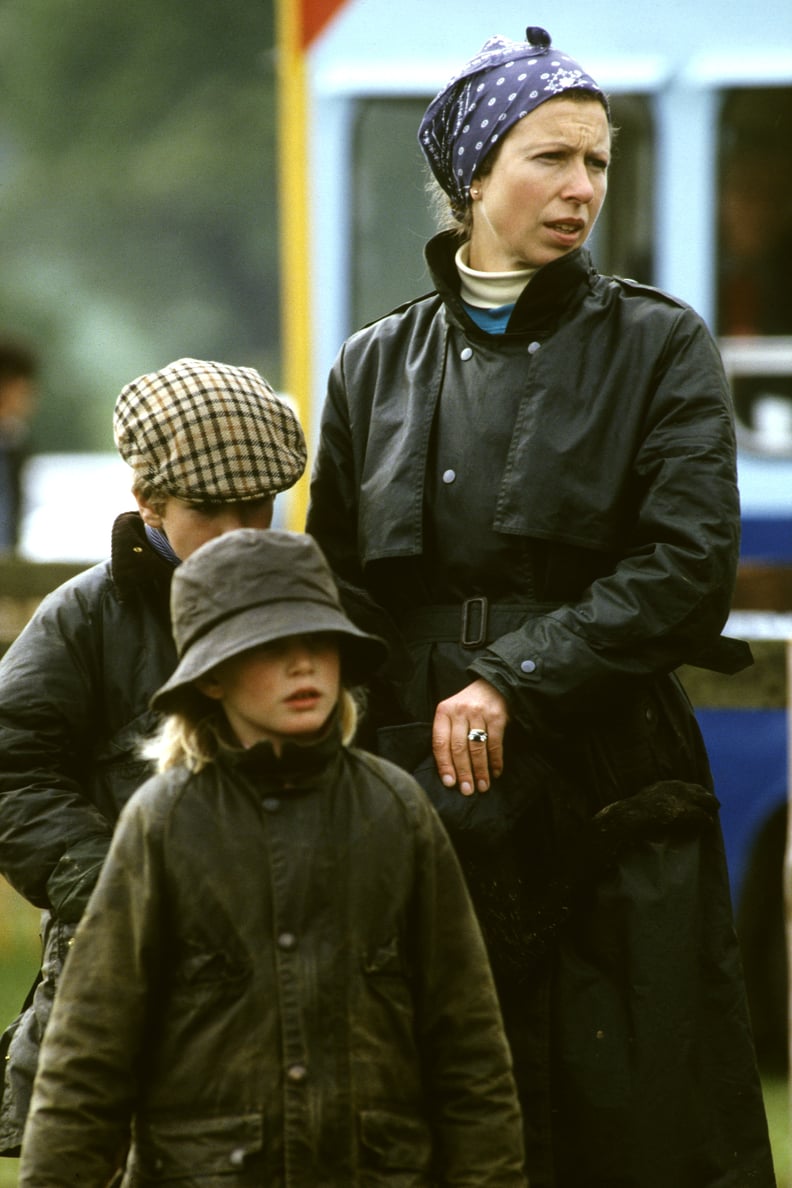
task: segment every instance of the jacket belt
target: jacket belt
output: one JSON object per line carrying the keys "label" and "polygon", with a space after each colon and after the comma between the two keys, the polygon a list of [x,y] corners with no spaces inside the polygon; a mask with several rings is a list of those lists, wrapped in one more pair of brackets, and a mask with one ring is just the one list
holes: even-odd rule
{"label": "jacket belt", "polygon": [[557,608],[557,604],[521,604],[492,602],[484,596],[475,596],[456,604],[440,604],[418,607],[399,620],[399,628],[407,643],[431,642],[454,642],[465,648],[478,648],[522,626],[529,617]]}
{"label": "jacket belt", "polygon": [[[451,642],[470,649],[481,648],[503,635],[518,629],[531,617],[548,613],[558,608],[558,603],[542,603],[520,604],[491,602],[484,595],[467,598],[463,603],[430,605],[416,608],[399,620],[400,631],[406,643],[439,642]],[[753,663],[750,647],[746,641],[722,636],[686,662],[692,666],[730,675],[740,671]]]}

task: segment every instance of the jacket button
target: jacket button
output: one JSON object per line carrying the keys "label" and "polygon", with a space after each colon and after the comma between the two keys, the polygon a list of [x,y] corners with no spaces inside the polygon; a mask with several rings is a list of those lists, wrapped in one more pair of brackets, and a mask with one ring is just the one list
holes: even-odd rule
{"label": "jacket button", "polygon": [[244,1165],[247,1153],[242,1147],[233,1149],[229,1157],[229,1164],[235,1168],[242,1168]]}
{"label": "jacket button", "polygon": [[523,673],[530,674],[536,671],[536,662],[532,660],[525,660],[520,663],[520,668]]}
{"label": "jacket button", "polygon": [[289,1067],[287,1071],[287,1078],[293,1083],[298,1084],[304,1082],[306,1079],[308,1074],[305,1066],[301,1064],[296,1064]]}
{"label": "jacket button", "polygon": [[467,361],[472,358],[473,354],[473,350],[469,346],[462,349],[460,353],[460,359],[463,361]]}
{"label": "jacket button", "polygon": [[281,804],[280,799],[273,797],[268,797],[263,800],[262,805],[264,810],[269,813],[274,813],[280,810]]}
{"label": "jacket button", "polygon": [[456,472],[452,469],[448,469],[443,472],[442,479],[443,483],[448,485],[454,482],[456,478]]}
{"label": "jacket button", "polygon": [[277,943],[280,948],[287,951],[292,950],[296,947],[297,942],[294,934],[290,932],[283,932],[278,936]]}
{"label": "jacket button", "polygon": [[541,343],[537,341],[534,341],[529,344],[527,349],[528,353],[532,355],[538,351],[541,347]]}

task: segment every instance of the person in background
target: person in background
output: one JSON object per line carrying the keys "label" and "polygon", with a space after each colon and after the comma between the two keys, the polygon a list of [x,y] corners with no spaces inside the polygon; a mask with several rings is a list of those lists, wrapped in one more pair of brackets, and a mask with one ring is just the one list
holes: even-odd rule
{"label": "person in background", "polygon": [[22,478],[23,468],[27,455],[29,424],[36,407],[39,364],[35,353],[24,343],[11,338],[0,337],[0,553],[14,554],[18,547],[23,506]]}
{"label": "person in background", "polygon": [[354,334],[343,345],[330,375],[307,523],[343,587],[349,612],[392,643],[393,661],[372,688],[367,727],[374,746],[417,775],[454,838],[488,945],[520,1089],[531,1188],[771,1188],[775,1181],[735,934],[715,795],[702,738],[675,669],[686,663],[733,673],[751,662],[747,644],[722,637],[735,576],[740,522],[730,397],[717,349],[701,317],[674,296],[598,272],[585,246],[606,196],[612,137],[608,98],[584,66],[553,46],[545,29],[528,28],[524,42],[493,36],[430,103],[420,126],[419,141],[443,197],[445,227],[425,249],[434,289]]}
{"label": "person in background", "polygon": [[289,488],[303,473],[307,456],[304,435],[295,415],[255,369],[185,357],[125,385],[114,406],[114,436],[119,453],[131,468],[138,511],[121,514],[113,524],[110,559],[87,570],[48,595],[0,662],[0,872],[29,902],[42,909],[42,972],[20,1015],[5,1032],[0,1046],[4,1075],[0,1120],[0,1154],[18,1155],[40,1045],[68,945],[101,869],[121,807],[151,769],[138,753],[138,741],[156,726],[149,698],[172,672],[176,660],[169,620],[169,587],[176,566],[205,542],[236,527],[269,528],[276,493]]}
{"label": "person in background", "polygon": [[420,788],[400,768],[350,747],[357,711],[350,692],[382,660],[385,645],[347,620],[322,552],[308,535],[240,529],[203,545],[175,572],[171,615],[179,665],[151,703],[166,715],[160,736],[146,749],[157,757],[159,773],[124,808],[103,873],[74,939],[43,1046],[20,1164],[20,1186],[104,1188],[135,1129],[123,1185],[210,1181],[232,1184],[475,1186],[525,1188],[520,1110],[486,952],[461,872],[445,831]]}

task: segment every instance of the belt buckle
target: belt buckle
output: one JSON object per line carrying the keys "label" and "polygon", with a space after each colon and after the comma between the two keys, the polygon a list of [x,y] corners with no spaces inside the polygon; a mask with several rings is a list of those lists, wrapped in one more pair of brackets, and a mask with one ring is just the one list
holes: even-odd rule
{"label": "belt buckle", "polygon": [[[462,647],[471,649],[483,646],[487,639],[489,610],[487,597],[477,596],[465,600],[462,605],[460,642]],[[478,631],[476,635],[472,635],[472,630],[478,620]]]}

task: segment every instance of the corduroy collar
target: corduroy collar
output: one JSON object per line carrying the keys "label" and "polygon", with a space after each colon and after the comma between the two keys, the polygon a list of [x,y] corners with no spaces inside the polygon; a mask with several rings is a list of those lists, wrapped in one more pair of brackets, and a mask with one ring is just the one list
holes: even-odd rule
{"label": "corduroy collar", "polygon": [[111,537],[111,573],[114,586],[121,602],[127,602],[141,593],[152,593],[169,618],[168,607],[170,588],[174,567],[153,549],[148,539],[143,521],[138,512],[125,512],[118,516],[113,525]]}

